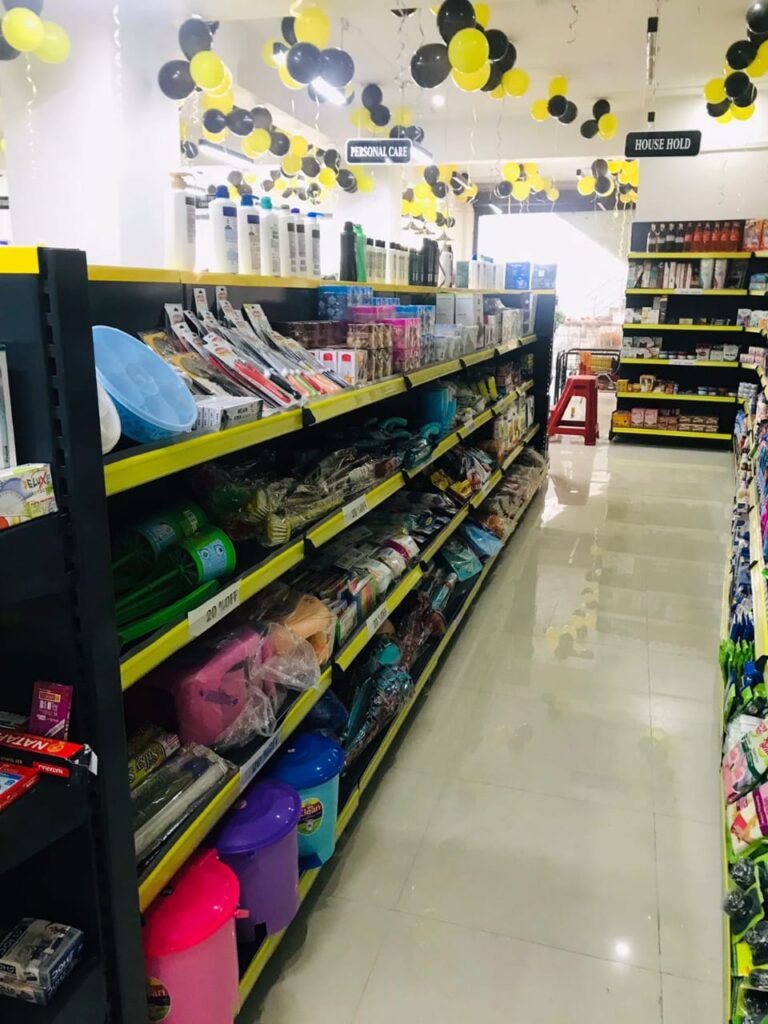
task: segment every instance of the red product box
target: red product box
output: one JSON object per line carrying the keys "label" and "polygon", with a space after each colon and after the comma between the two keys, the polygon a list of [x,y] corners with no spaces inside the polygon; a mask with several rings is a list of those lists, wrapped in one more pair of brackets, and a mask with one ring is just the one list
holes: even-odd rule
{"label": "red product box", "polygon": [[5,761],[37,768],[43,773],[68,778],[72,775],[73,769],[90,767],[91,751],[87,745],[75,743],[55,738],[47,738],[12,730],[0,730],[0,755]]}
{"label": "red product box", "polygon": [[37,768],[18,765],[0,760],[0,812],[7,807],[36,784],[41,773]]}

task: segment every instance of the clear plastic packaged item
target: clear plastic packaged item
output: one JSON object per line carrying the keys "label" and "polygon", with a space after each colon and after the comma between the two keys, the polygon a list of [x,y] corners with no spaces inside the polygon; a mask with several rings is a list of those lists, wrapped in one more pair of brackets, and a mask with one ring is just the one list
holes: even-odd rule
{"label": "clear plastic packaged item", "polygon": [[457,539],[453,539],[441,548],[439,557],[445,562],[450,570],[454,572],[460,582],[467,580],[478,574],[482,571],[482,565],[473,551]]}
{"label": "clear plastic packaged item", "polygon": [[336,626],[336,619],[332,611],[324,601],[313,595],[294,590],[283,583],[277,583],[258,596],[253,612],[261,618],[285,625],[298,636],[306,640],[314,652],[317,664],[323,665],[332,655]]}

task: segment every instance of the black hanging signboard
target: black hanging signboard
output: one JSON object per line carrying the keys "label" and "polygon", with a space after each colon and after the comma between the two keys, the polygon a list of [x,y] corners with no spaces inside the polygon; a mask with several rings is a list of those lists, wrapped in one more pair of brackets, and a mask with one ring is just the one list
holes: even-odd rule
{"label": "black hanging signboard", "polygon": [[391,139],[349,139],[346,144],[346,162],[351,165],[356,164],[382,164],[386,163],[407,164],[411,162],[411,140],[407,138]]}
{"label": "black hanging signboard", "polygon": [[699,154],[701,141],[701,131],[696,130],[688,131],[665,131],[631,132],[626,136],[625,151],[625,157],[631,158],[646,157],[691,157]]}

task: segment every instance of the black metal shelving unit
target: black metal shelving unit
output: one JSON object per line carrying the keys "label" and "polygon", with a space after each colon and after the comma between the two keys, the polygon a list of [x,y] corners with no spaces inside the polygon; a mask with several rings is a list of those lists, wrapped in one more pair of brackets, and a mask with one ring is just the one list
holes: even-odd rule
{"label": "black metal shelving unit", "polygon": [[[147,669],[125,670],[133,654],[166,639],[168,631],[126,654],[118,646],[111,573],[110,526],[141,516],[177,495],[184,469],[220,455],[223,435],[216,435],[214,452],[207,440],[126,449],[105,459],[101,455],[91,327],[102,323],[134,333],[161,325],[166,302],[192,307],[192,288],[205,286],[211,306],[214,286],[224,283],[234,304],[258,301],[273,320],[314,319],[317,315],[317,288],[304,283],[248,281],[211,275],[195,278],[162,271],[87,266],[83,252],[41,250],[8,250],[0,259],[0,300],[7,311],[0,340],[8,354],[20,462],[40,461],[52,464],[59,513],[0,534],[0,563],[10,571],[0,591],[0,636],[7,667],[0,707],[22,713],[28,709],[32,681],[42,677],[76,686],[71,738],[89,743],[98,756],[98,772],[78,788],[47,779],[0,815],[0,872],[11,894],[8,910],[18,915],[43,916],[82,927],[87,937],[86,956],[49,1007],[36,1007],[0,997],[0,1021],[16,1024],[98,1024],[146,1024],[147,1014],[141,939],[141,912],[198,846],[239,793],[238,780],[224,787],[211,807],[185,831],[139,886],[135,863],[127,771],[125,692]],[[282,421],[281,428],[232,442],[232,453],[265,443],[277,446],[318,445],[330,431],[354,432],[356,423],[372,415],[407,410],[414,382],[399,378],[374,386],[366,397],[320,415]],[[503,347],[435,369],[434,377],[461,372],[466,364],[532,357],[536,428],[527,443],[545,453],[556,296],[550,291],[538,294],[529,335],[521,348]],[[291,567],[282,549],[255,566],[251,593]],[[299,723],[319,694],[291,705],[279,729],[282,742]],[[433,301],[437,289],[409,290],[405,302]],[[493,293],[511,306],[527,300],[513,293]],[[330,686],[340,667],[324,672],[322,686]],[[386,295],[397,290],[382,285],[374,289]]]}

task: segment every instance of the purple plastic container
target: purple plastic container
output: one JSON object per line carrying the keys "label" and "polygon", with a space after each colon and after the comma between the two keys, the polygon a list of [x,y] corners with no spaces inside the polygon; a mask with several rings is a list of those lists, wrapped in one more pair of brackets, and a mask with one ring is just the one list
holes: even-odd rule
{"label": "purple plastic container", "polygon": [[265,924],[268,935],[280,932],[291,922],[299,907],[298,882],[298,842],[297,827],[301,810],[301,799],[293,788],[277,780],[263,780],[250,786],[227,818],[213,841],[221,860],[234,871],[240,881],[240,908],[249,912],[249,916],[236,921],[239,941],[254,941],[256,925]]}

